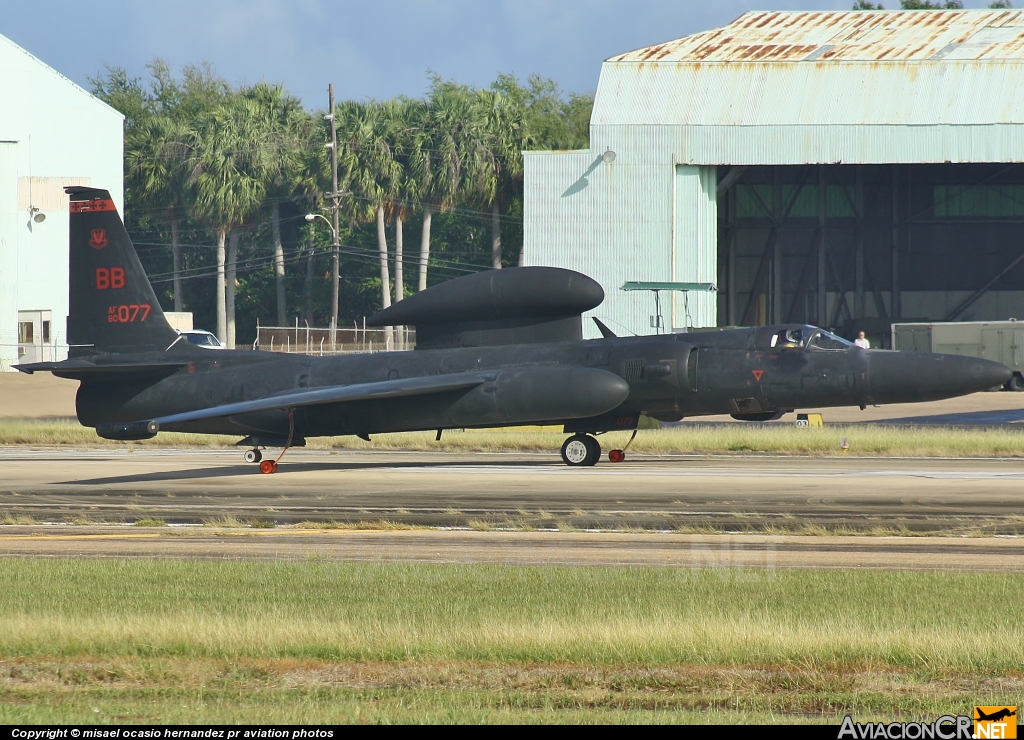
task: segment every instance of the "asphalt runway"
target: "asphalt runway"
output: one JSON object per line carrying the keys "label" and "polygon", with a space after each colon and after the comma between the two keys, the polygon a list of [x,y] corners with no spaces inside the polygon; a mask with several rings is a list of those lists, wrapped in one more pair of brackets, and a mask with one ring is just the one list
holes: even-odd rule
{"label": "asphalt runway", "polygon": [[243,463],[238,451],[186,451],[36,450],[9,448],[0,451],[0,518],[24,516],[38,522],[129,522],[152,517],[171,523],[201,523],[224,518],[282,524],[310,521],[366,522],[384,520],[426,526],[605,529],[638,527],[648,529],[712,528],[725,531],[797,529],[808,526],[865,530],[904,527],[914,531],[1024,533],[1024,459],[926,459],[652,456],[632,456],[626,462],[583,469],[565,467],[556,454],[458,454],[360,451],[342,452],[289,451],[276,475],[261,475],[255,465]]}

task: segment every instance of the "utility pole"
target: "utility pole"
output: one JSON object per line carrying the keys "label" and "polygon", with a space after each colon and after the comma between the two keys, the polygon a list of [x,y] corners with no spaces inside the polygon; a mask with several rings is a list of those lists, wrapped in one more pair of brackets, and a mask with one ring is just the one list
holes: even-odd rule
{"label": "utility pole", "polygon": [[330,123],[331,142],[327,145],[331,151],[332,189],[330,196],[332,204],[333,245],[332,258],[332,296],[331,343],[333,349],[335,345],[339,309],[340,255],[340,246],[338,237],[339,229],[339,215],[341,194],[339,193],[338,174],[337,129],[336,124],[334,91],[333,84],[329,84],[329,112],[326,117]]}

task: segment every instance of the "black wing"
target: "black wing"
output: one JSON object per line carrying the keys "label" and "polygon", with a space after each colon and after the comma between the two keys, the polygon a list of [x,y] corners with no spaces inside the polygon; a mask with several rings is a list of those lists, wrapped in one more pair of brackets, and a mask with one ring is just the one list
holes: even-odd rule
{"label": "black wing", "polygon": [[484,375],[460,373],[356,384],[311,388],[289,391],[253,400],[220,405],[156,418],[149,422],[150,431],[157,431],[160,425],[239,415],[254,412],[333,403],[430,394],[472,388],[485,383],[487,379]]}

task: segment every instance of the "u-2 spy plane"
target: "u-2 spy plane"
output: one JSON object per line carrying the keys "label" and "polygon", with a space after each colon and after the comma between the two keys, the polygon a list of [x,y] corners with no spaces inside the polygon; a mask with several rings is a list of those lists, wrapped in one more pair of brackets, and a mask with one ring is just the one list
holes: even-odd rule
{"label": "u-2 spy plane", "polygon": [[[260,448],[302,446],[308,437],[428,430],[559,424],[569,436],[561,448],[562,461],[573,466],[595,465],[602,453],[596,435],[615,430],[636,431],[641,414],[669,422],[693,416],[728,413],[741,420],[770,421],[793,409],[938,400],[999,386],[1011,378],[1011,370],[996,362],[961,356],[862,349],[818,327],[791,324],[667,335],[617,337],[598,321],[603,339],[583,340],[581,314],[601,304],[605,293],[597,282],[578,272],[550,267],[519,267],[470,274],[430,287],[372,316],[367,326],[416,326],[416,350],[319,357],[263,351],[214,351],[191,343],[169,326],[108,191],[70,186],[70,300],[67,360],[17,365],[21,372],[45,371],[81,382],[76,401],[78,419],[107,440],[147,440],[163,430],[241,436],[246,461],[258,462],[264,474],[277,471],[277,460],[263,460]],[[620,462],[625,452],[612,449],[609,459]]]}

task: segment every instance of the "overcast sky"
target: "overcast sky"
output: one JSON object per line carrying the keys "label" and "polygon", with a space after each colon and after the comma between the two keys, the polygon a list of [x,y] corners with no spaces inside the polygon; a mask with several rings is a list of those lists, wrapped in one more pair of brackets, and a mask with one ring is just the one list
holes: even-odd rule
{"label": "overcast sky", "polygon": [[[523,78],[534,72],[556,80],[565,91],[587,92],[595,89],[602,60],[615,54],[726,24],[748,10],[849,9],[853,0],[365,0],[92,0],[83,2],[0,0],[0,33],[83,86],[110,64],[144,75],[146,61],[159,57],[176,66],[206,61],[233,83],[279,82],[311,106],[326,106],[326,86],[333,81],[339,98],[385,98],[400,94],[418,96],[424,92],[428,70],[463,83],[485,86],[499,73],[511,72]],[[967,0],[965,7],[984,7],[988,0]],[[899,0],[882,0],[884,5],[896,8]]]}

